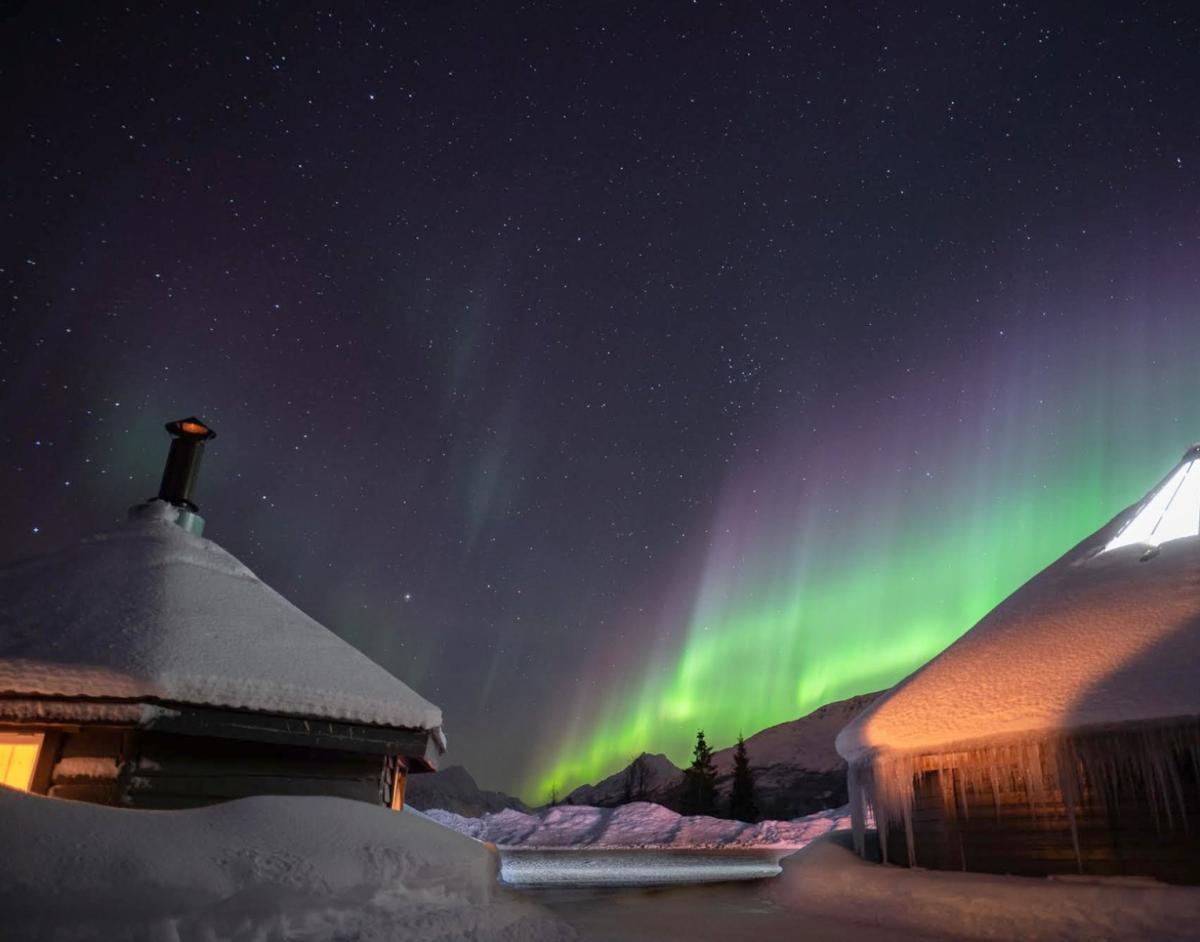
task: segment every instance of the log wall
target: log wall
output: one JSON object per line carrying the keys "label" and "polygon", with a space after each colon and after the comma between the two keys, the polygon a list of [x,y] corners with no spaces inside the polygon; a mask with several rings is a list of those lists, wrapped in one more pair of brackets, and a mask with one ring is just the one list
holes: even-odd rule
{"label": "log wall", "polygon": [[140,735],[136,757],[124,768],[119,801],[126,806],[146,808],[188,807],[255,795],[326,795],[380,804],[380,779],[383,763],[380,757],[291,746],[154,733]]}
{"label": "log wall", "polygon": [[[912,822],[916,865],[921,867],[1041,876],[1056,874],[1141,875],[1177,883],[1200,883],[1200,789],[1195,768],[1183,755],[1175,765],[1180,785],[1172,808],[1156,807],[1136,778],[1124,782],[1115,794],[1104,795],[1085,785],[1079,807],[1070,815],[1061,793],[1051,789],[1034,800],[1018,785],[977,790],[947,779],[959,774],[954,768],[925,773],[916,783]],[[892,863],[908,865],[907,847],[902,826],[889,829],[889,857]]]}
{"label": "log wall", "polygon": [[296,744],[147,730],[115,725],[70,726],[61,724],[44,727],[21,725],[20,731],[45,735],[29,790],[57,798],[149,809],[189,808],[255,795],[306,795],[339,797],[387,806],[401,802],[409,764],[401,757]]}

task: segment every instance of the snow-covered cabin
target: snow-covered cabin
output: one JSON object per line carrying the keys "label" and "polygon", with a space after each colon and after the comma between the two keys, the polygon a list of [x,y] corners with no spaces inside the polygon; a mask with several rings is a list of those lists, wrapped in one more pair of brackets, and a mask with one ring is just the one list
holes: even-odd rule
{"label": "snow-covered cabin", "polygon": [[1038,875],[1062,872],[1147,875],[1178,882],[1200,882],[1200,450],[1198,445],[1143,499],[1022,586],[951,646],[894,688],[841,731],[836,748],[849,764],[849,788],[861,853],[866,812],[873,810],[884,858],[929,867]]}
{"label": "snow-covered cabin", "polygon": [[159,498],[133,508],[126,524],[70,547],[0,569],[0,781],[10,786],[59,797],[148,808],[187,807],[255,794],[322,794],[402,806],[405,775],[434,769],[444,746],[440,710],[349,644],[289,603],[224,549],[199,535],[202,522],[190,500],[200,448],[175,455],[188,423],[212,436],[196,419],[168,425],[176,439]]}

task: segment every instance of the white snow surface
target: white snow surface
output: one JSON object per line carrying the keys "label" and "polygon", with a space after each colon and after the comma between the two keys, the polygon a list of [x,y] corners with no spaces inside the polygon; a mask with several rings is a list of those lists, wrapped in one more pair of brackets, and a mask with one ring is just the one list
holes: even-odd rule
{"label": "white snow surface", "polygon": [[1200,536],[1164,542],[1154,557],[1142,561],[1146,546],[1131,546],[1100,552],[1136,507],[1124,513],[1023,585],[949,648],[883,696],[837,735],[837,750],[853,765],[886,754],[913,754],[962,745],[1134,723],[1198,717],[1200,703]]}
{"label": "white snow surface", "polygon": [[405,728],[433,729],[442,723],[441,711],[349,644],[292,605],[216,543],[191,535],[173,523],[177,510],[163,501],[152,501],[127,524],[57,552],[12,565],[0,571],[0,698],[55,697],[95,700],[143,700],[222,707]]}
{"label": "white snow surface", "polygon": [[115,780],[119,776],[120,768],[115,757],[106,757],[75,756],[60,759],[55,765],[54,773],[57,780]]}
{"label": "white snow surface", "polygon": [[[1113,942],[1120,940],[1194,940],[1200,936],[1200,887],[1174,886],[1136,878],[1035,878],[901,868],[864,861],[851,850],[843,835],[831,835],[782,860],[783,874],[760,885],[771,903],[793,914],[791,918],[821,917],[840,927],[829,939],[890,940],[911,935],[924,939]],[[819,932],[804,937],[823,938]],[[702,909],[694,915],[703,921]]]}
{"label": "white snow surface", "polygon": [[0,787],[0,922],[5,940],[54,940],[58,942],[160,940],[224,940],[242,942],[277,940],[385,942],[396,940],[552,940],[573,938],[573,932],[534,904],[515,896],[496,884],[496,853],[414,813],[400,813],[363,803],[327,797],[255,797],[190,811],[138,811],[44,798]]}
{"label": "white snow surface", "polygon": [[789,821],[764,821],[753,824],[704,816],[682,816],[656,803],[636,802],[613,808],[561,805],[530,815],[511,809],[473,819],[436,809],[425,812],[431,819],[468,836],[506,848],[733,848],[801,847],[829,831],[851,826],[848,806]]}

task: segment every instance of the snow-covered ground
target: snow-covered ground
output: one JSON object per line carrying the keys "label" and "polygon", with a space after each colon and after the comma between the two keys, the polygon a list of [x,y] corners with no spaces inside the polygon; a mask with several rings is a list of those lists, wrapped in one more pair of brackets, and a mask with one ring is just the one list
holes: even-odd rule
{"label": "snow-covered ground", "polygon": [[[1200,889],[1125,879],[1049,880],[912,870],[868,863],[852,854],[846,830],[826,834],[783,861],[780,877],[753,882],[651,890],[567,890],[518,893],[496,884],[497,853],[414,812],[399,814],[366,804],[319,797],[259,797],[191,811],[135,811],[31,796],[0,788],[0,935],[6,940],[137,942],[382,942],[386,940],[657,940],[773,940],[895,942],[923,940],[1181,940],[1198,938]],[[728,822],[683,821],[678,829],[711,842],[703,854],[753,856],[750,844],[740,846],[719,835]],[[647,855],[689,853],[669,844]],[[571,833],[603,835],[607,829]]]}
{"label": "snow-covered ground", "polygon": [[799,848],[834,829],[850,827],[848,808],[833,809],[790,821],[767,821],[754,824],[703,816],[685,817],[654,803],[637,802],[611,809],[582,806],[559,806],[531,815],[511,809],[471,819],[436,809],[426,812],[429,817],[463,834],[507,848],[707,848],[724,849],[747,848]]}
{"label": "snow-covered ground", "polygon": [[498,885],[496,852],[413,813],[400,814],[360,802],[324,797],[254,797],[190,811],[138,811],[44,798],[0,788],[0,934],[5,940],[146,942],[269,942],[275,940],[382,942],[396,940],[545,940],[573,938],[571,931],[535,904]]}
{"label": "snow-covered ground", "polygon": [[928,933],[931,938],[1017,940],[1036,942],[1055,940],[1192,940],[1200,939],[1200,887],[1175,886],[1137,878],[1035,878],[901,868],[866,862],[852,852],[848,835],[843,832],[818,841],[782,862],[782,876],[761,885],[768,901],[787,911],[871,925],[877,932],[853,936],[862,939],[892,938],[891,933]]}
{"label": "snow-covered ground", "polygon": [[988,940],[995,942],[1179,942],[1200,939],[1200,889],[1118,878],[1041,879],[905,869],[866,862],[852,852],[847,831],[822,837],[783,861],[783,873],[775,879],[700,887],[630,890],[540,891],[533,895],[574,927],[582,939],[597,942],[698,942],[705,940],[772,942],[970,942]]}

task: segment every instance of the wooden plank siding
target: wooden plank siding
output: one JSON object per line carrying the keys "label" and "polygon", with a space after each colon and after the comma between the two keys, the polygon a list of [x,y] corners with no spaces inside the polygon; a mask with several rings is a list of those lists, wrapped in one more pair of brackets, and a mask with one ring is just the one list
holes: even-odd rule
{"label": "wooden plank siding", "polygon": [[[1136,780],[1124,782],[1117,794],[1103,798],[1084,783],[1081,805],[1074,815],[1074,828],[1061,794],[1050,789],[1033,802],[1022,787],[971,789],[942,777],[956,775],[955,769],[926,772],[916,782],[912,817],[915,863],[920,867],[1043,876],[1054,874],[1141,875],[1178,883],[1200,883],[1200,789],[1194,768],[1181,758],[1177,767],[1181,789],[1169,821],[1163,809],[1156,809]],[[888,854],[890,862],[907,865],[908,853],[903,827],[889,827]]]}
{"label": "wooden plank siding", "polygon": [[[389,806],[395,794],[402,802],[404,779],[410,770],[423,771],[434,767],[438,749],[429,731],[384,729],[281,717],[261,717],[229,711],[199,710],[154,724],[151,730],[135,724],[0,724],[3,728],[44,735],[30,790],[51,797],[112,805],[159,809],[196,807],[253,795],[320,795],[340,797]],[[390,747],[410,753],[386,753]]]}
{"label": "wooden plank siding", "polygon": [[312,747],[378,756],[401,755],[423,770],[435,771],[438,751],[430,731],[421,729],[399,729],[297,717],[276,716],[242,711],[178,707],[149,717],[140,725],[148,731],[244,741]]}
{"label": "wooden plank siding", "polygon": [[163,807],[173,801],[190,804],[215,802],[254,795],[328,795],[379,804],[382,757],[275,743],[250,742],[147,732],[140,737],[137,758],[128,765],[122,784],[121,803],[133,807]]}

